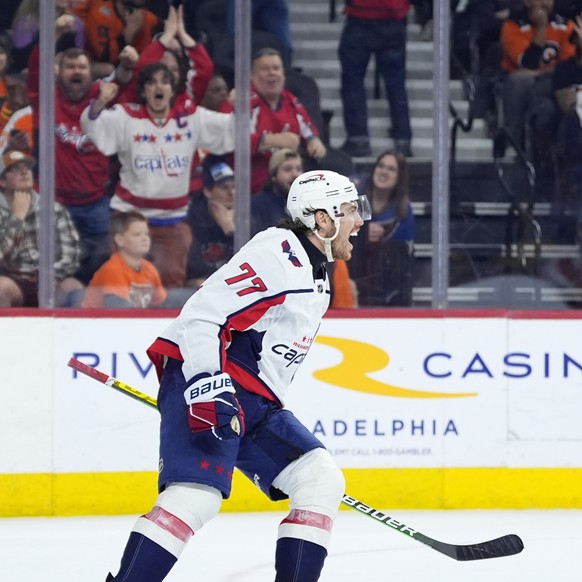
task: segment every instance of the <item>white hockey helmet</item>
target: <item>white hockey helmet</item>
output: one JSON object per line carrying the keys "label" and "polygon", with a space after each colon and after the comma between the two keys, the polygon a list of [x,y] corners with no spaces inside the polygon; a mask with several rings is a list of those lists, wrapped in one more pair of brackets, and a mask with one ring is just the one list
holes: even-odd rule
{"label": "white hockey helmet", "polygon": [[[363,221],[371,219],[371,208],[366,196],[359,194],[354,184],[346,177],[335,172],[326,170],[312,170],[302,174],[295,179],[290,188],[287,200],[287,209],[292,219],[301,223],[314,232],[317,237],[324,242],[325,251],[328,261],[334,261],[331,249],[331,242],[338,236],[340,226],[339,222],[343,214],[341,207],[343,203],[352,203],[356,205],[358,213]],[[333,236],[325,238],[320,235],[316,228],[315,214],[317,210],[324,210],[334,222],[336,228]]]}
{"label": "white hockey helmet", "polygon": [[303,173],[295,179],[290,188],[287,200],[287,209],[292,219],[300,222],[312,230],[316,228],[315,215],[316,210],[325,210],[332,219],[337,222],[342,215],[341,208],[342,203],[351,202],[357,204],[360,217],[365,221],[371,218],[370,206],[366,196],[360,196],[354,184],[346,177],[335,172],[326,170],[314,170]]}

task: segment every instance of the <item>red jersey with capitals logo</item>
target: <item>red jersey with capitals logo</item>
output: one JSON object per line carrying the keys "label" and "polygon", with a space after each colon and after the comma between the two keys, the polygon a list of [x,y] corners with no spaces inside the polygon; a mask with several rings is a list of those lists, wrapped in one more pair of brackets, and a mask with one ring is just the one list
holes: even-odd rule
{"label": "red jersey with capitals logo", "polygon": [[[99,151],[89,137],[82,131],[80,120],[81,114],[91,101],[99,95],[99,82],[95,81],[83,99],[76,101],[70,100],[57,84],[55,92],[55,156],[56,160],[55,191],[57,201],[67,205],[79,205],[94,202],[106,196],[110,173],[109,159]],[[28,92],[29,100],[33,110],[35,128],[38,128],[39,96],[39,49],[38,44],[33,50],[29,59]]]}
{"label": "red jersey with capitals logo", "polygon": [[149,348],[148,354],[160,376],[164,355],[184,362],[182,368],[186,381],[203,372],[213,374],[218,370],[226,372],[245,389],[284,405],[286,391],[313,343],[330,300],[330,285],[324,269],[318,270],[318,275],[314,277],[313,266],[305,247],[294,233],[286,229],[273,227],[257,234],[223,266],[209,277],[198,291],[186,303],[180,314]]}
{"label": "red jersey with capitals logo", "polygon": [[123,104],[104,110],[94,119],[90,118],[88,107],[83,113],[81,119],[82,128],[105,156],[117,154],[120,165],[119,182],[111,202],[111,207],[120,211],[138,210],[148,218],[184,218],[187,211],[191,167],[194,154],[198,148],[204,148],[216,154],[231,152],[234,148],[234,117],[230,114],[222,114],[199,108],[187,113],[173,107],[164,123],[160,125],[150,117],[145,105]]}
{"label": "red jersey with capitals logo", "polygon": [[409,0],[345,0],[344,13],[349,16],[365,19],[380,20],[401,20],[406,17],[410,9],[410,4]]}
{"label": "red jersey with capitals logo", "polygon": [[543,47],[534,45],[533,41],[536,31],[527,18],[510,19],[504,22],[501,31],[501,42],[503,53],[501,67],[508,72],[512,72],[523,68],[535,70],[547,67],[552,64],[569,58],[575,54],[575,46],[569,41],[575,24],[570,20],[566,20],[558,15],[552,15],[547,30],[545,43]]}
{"label": "red jersey with capitals logo", "polygon": [[291,92],[284,90],[281,95],[279,105],[276,110],[272,110],[266,101],[252,87],[251,100],[251,189],[252,194],[262,191],[268,177],[268,163],[272,154],[271,150],[258,151],[261,139],[264,134],[273,133],[291,132],[300,136],[303,144],[310,138],[318,135],[317,129],[313,124],[306,109],[302,104]]}

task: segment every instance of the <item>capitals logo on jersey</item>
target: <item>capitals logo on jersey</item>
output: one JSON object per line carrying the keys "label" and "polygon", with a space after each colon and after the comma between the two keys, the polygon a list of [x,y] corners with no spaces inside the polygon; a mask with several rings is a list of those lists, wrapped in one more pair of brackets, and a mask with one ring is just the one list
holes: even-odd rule
{"label": "capitals logo on jersey", "polygon": [[302,267],[302,265],[295,253],[295,251],[291,249],[290,244],[288,240],[284,240],[281,244],[284,253],[288,254],[288,258],[295,267]]}

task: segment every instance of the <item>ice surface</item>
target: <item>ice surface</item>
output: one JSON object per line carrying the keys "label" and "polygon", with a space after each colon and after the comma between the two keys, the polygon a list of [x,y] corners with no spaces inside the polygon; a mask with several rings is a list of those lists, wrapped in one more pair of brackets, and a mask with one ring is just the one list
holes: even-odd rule
{"label": "ice surface", "polygon": [[[329,555],[320,582],[359,582],[363,580],[410,582],[548,582],[580,582],[582,578],[582,510],[476,511],[389,511],[395,518],[440,541],[463,544],[476,543],[510,533],[517,533],[524,540],[525,550],[517,556],[466,563],[457,562],[385,526],[348,509],[340,512],[334,531]],[[108,570],[116,572],[124,545],[136,516],[39,518],[0,518],[0,580],[8,582],[104,582]],[[166,579],[170,582],[268,582],[274,579],[273,558],[278,524],[285,512],[262,513],[222,513],[193,537],[174,569]]]}

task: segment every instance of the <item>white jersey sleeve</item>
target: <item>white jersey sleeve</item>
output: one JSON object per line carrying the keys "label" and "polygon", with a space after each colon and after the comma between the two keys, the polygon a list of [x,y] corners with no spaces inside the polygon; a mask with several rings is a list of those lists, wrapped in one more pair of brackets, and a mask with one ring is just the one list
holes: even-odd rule
{"label": "white jersey sleeve", "polygon": [[230,113],[221,113],[212,111],[202,107],[198,107],[192,117],[194,135],[198,135],[198,148],[203,149],[215,154],[225,154],[234,151],[235,128],[234,119],[234,114]]}
{"label": "white jersey sleeve", "polygon": [[297,237],[290,230],[271,228],[254,237],[225,265],[213,274],[185,305],[180,315],[157,341],[176,345],[184,362],[183,371],[187,382],[204,372],[214,373],[220,371],[229,373],[242,387],[283,404],[285,392],[312,343],[329,303],[329,282],[326,278],[314,279],[313,268],[308,255]]}
{"label": "white jersey sleeve", "polygon": [[116,105],[110,109],[103,109],[96,118],[92,119],[89,115],[90,106],[85,109],[81,115],[81,127],[83,132],[93,141],[100,152],[107,156],[115,154],[120,150],[126,135],[129,133],[126,127],[127,116],[120,105]]}

